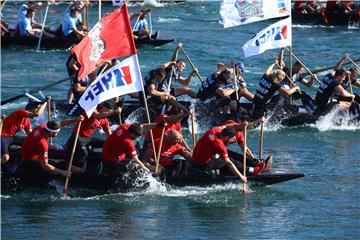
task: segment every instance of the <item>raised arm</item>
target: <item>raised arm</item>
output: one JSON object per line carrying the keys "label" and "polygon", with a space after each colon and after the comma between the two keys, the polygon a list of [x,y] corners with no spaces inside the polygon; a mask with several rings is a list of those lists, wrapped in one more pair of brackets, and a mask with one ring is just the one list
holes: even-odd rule
{"label": "raised arm", "polygon": [[349,55],[348,53],[345,53],[343,57],[339,60],[335,66],[335,69],[341,68],[341,67],[345,60],[346,59],[350,56]]}
{"label": "raised arm", "polygon": [[270,65],[268,67],[265,72],[265,74],[270,75],[275,65],[279,64],[278,60],[276,58],[273,63]]}
{"label": "raised arm", "polygon": [[280,69],[283,70],[285,68],[285,64],[283,60],[284,58],[283,59],[284,54],[284,50],[286,49],[282,48],[281,49],[279,53],[278,61]]}

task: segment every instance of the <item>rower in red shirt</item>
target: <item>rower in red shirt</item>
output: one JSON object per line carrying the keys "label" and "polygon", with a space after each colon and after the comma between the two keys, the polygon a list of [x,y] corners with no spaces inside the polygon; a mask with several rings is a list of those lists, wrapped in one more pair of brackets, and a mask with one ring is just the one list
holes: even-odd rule
{"label": "rower in red shirt", "polygon": [[[165,134],[171,130],[175,130],[180,133],[181,137],[181,139],[179,143],[180,144],[185,147],[188,151],[191,151],[190,147],[187,145],[182,136],[182,132],[181,121],[184,117],[188,116],[188,113],[181,113],[181,111],[177,108],[173,107],[170,111],[165,114],[161,114],[155,119],[155,123],[160,124],[164,122],[166,122],[164,135]],[[161,137],[162,132],[162,128],[155,128],[152,130],[153,134],[154,140],[160,139]],[[144,143],[143,146],[143,151],[147,151],[146,150],[148,146],[150,142],[151,144],[151,138],[150,131],[145,137]]]}
{"label": "rower in red shirt", "polygon": [[21,131],[25,130],[26,134],[30,134],[32,130],[31,125],[30,118],[38,117],[44,112],[47,102],[40,103],[31,101],[26,106],[25,110],[17,110],[13,112],[7,117],[3,121],[1,133],[1,164],[8,162],[10,158],[9,151],[9,147],[14,141],[14,136]]}
{"label": "rower in red shirt", "polygon": [[74,122],[78,120],[83,120],[82,115],[77,119],[71,119],[60,121],[50,121],[46,123],[40,125],[35,128],[25,139],[22,145],[21,154],[21,162],[16,171],[23,172],[21,171],[30,172],[38,173],[39,167],[49,173],[60,174],[65,177],[69,177],[68,171],[57,168],[49,163],[48,150],[48,138],[56,137],[59,132],[61,128]]}
{"label": "rower in red shirt", "polygon": [[[76,147],[73,164],[75,172],[79,173],[83,173],[86,169],[86,160],[88,156],[88,147],[95,148],[102,148],[104,141],[100,139],[91,137],[97,129],[102,128],[106,135],[110,137],[111,131],[109,126],[109,122],[107,118],[115,113],[119,113],[119,108],[112,110],[113,107],[111,103],[107,101],[102,103],[98,105],[97,110],[94,111],[90,118],[87,117],[85,113],[82,116],[84,117],[84,121],[82,121],[81,126],[79,131],[79,135]],[[74,127],[71,135],[66,144],[66,149],[71,153],[73,146],[79,122]]]}
{"label": "rower in red shirt", "polygon": [[[167,172],[172,172],[178,165],[179,161],[174,161],[174,157],[177,155],[181,155],[183,157],[188,161],[191,157],[191,152],[189,151],[183,146],[179,143],[182,141],[182,135],[178,131],[174,130],[169,130],[165,136],[162,143],[160,157],[159,164],[167,170]],[[144,158],[144,162],[145,161],[155,167],[156,162],[154,159],[154,155],[152,146],[148,145]],[[156,154],[158,154],[161,139],[156,139],[155,144]]]}
{"label": "rower in red shirt", "polygon": [[[243,130],[245,125],[248,123],[246,122],[239,124],[228,124],[221,126],[213,128],[207,131],[203,137],[199,139],[194,149],[192,158],[191,165],[195,168],[206,171],[209,171],[223,168],[226,165],[230,171],[241,178],[243,182],[246,182],[246,178],[238,171],[243,167],[241,162],[235,161],[231,161],[228,155],[227,149],[227,145],[230,143],[235,142],[235,136],[237,135],[238,131]],[[258,175],[261,171],[265,169],[267,165],[264,163],[259,166],[254,168],[250,167],[248,169],[249,173],[253,173],[254,175]]]}
{"label": "rower in red shirt", "polygon": [[139,160],[134,142],[135,140],[143,134],[144,129],[148,130],[154,127],[156,124],[123,124],[118,127],[105,141],[103,147],[102,157],[104,162],[106,166],[116,171],[126,171],[128,165],[132,162],[139,165],[142,170],[149,173],[149,169]]}
{"label": "rower in red shirt", "polygon": [[[262,161],[258,159],[257,160],[247,145],[246,151],[247,165],[248,166],[252,166],[252,167],[261,165]],[[239,129],[235,129],[237,130],[237,134],[236,134],[233,142],[229,142],[229,144],[237,143],[243,152],[244,146],[244,137],[242,131]],[[241,119],[237,122],[233,120],[228,120],[222,125],[237,124],[247,124],[247,129],[249,129],[257,122],[253,122],[249,123],[246,119]],[[268,156],[266,160],[264,161],[268,164],[266,165],[269,166],[272,164],[272,156]],[[230,159],[233,160],[242,162],[244,158],[240,157],[239,159]],[[264,119],[260,119],[261,122]]]}

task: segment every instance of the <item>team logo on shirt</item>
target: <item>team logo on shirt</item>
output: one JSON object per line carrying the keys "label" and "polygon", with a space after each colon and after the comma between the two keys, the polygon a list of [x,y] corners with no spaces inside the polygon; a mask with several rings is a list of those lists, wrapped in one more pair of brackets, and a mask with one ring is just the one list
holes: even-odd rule
{"label": "team logo on shirt", "polygon": [[47,159],[48,155],[48,152],[46,152],[48,151],[44,152],[44,157],[46,157]]}
{"label": "team logo on shirt", "polygon": [[209,134],[208,137],[212,142],[215,138],[215,135],[211,134]]}

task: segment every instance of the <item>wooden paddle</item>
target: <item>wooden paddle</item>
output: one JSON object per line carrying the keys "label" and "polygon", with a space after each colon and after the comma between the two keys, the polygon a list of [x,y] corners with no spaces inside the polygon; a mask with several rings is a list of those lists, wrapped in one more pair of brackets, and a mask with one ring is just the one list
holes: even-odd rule
{"label": "wooden paddle", "polygon": [[[285,74],[285,75],[293,86],[296,86],[294,82],[290,76],[284,72]],[[298,91],[301,95],[302,93],[302,92],[299,88]],[[278,64],[277,65],[280,69],[280,65]]]}
{"label": "wooden paddle", "polygon": [[259,154],[259,159],[261,162],[262,158],[263,142],[264,124],[264,117],[262,117],[261,125],[260,134],[260,139]]}
{"label": "wooden paddle", "polygon": [[191,120],[192,126],[191,125],[192,138],[193,148],[194,150],[196,142],[195,135],[195,109],[192,109],[191,112]]}
{"label": "wooden paddle", "polygon": [[[321,83],[320,81],[317,77],[317,76],[306,67],[295,54],[291,51],[291,55],[299,62],[310,75],[314,76],[314,78],[320,85]],[[287,47],[286,49],[289,51],[290,51]]]}
{"label": "wooden paddle", "polygon": [[[51,121],[52,120],[51,107],[51,97],[49,96],[47,96],[47,109],[48,121]],[[49,139],[50,144],[52,144],[53,140],[52,142],[52,138]]]}
{"label": "wooden paddle", "polygon": [[162,146],[165,132],[165,125],[162,130],[162,134],[161,135],[159,147],[156,160],[155,171],[156,175],[158,173],[159,161],[160,161],[161,153]]}
{"label": "wooden paddle", "polygon": [[49,8],[50,4],[50,3],[49,1],[46,7],[44,19],[43,23],[42,21],[42,26],[40,35],[38,43],[36,50],[38,50],[39,52],[40,48],[41,42],[45,26],[46,21]]}
{"label": "wooden paddle", "polygon": [[[40,91],[51,87],[61,83],[64,82],[70,78],[68,77],[65,78],[60,80],[58,80],[54,81],[40,87],[39,87],[32,89],[30,91],[26,92],[30,94],[36,93]],[[26,93],[24,93],[11,98],[6,99],[0,102],[0,105],[4,105],[26,96]]]}
{"label": "wooden paddle", "polygon": [[[334,69],[336,65],[331,65],[331,66],[315,69],[314,69],[310,71],[314,74],[325,71],[329,70]],[[311,75],[308,73],[302,73],[304,74],[300,74],[303,76]],[[342,66],[351,64],[351,62],[347,62],[347,63],[342,64]],[[359,62],[360,61],[360,57],[359,59],[352,60],[355,62]]]}
{"label": "wooden paddle", "polygon": [[[244,130],[244,139],[243,156],[243,176],[246,177],[246,160],[247,144],[247,125],[245,125]],[[247,193],[247,186],[246,182],[243,182],[243,194]]]}
{"label": "wooden paddle", "polygon": [[353,60],[352,59],[349,55],[348,57],[347,57],[350,62],[359,70],[360,70],[360,68],[358,64],[355,64],[357,63]]}
{"label": "wooden paddle", "polygon": [[[186,51],[184,49],[182,45],[180,46],[182,47],[180,47],[185,56],[192,67],[193,69],[197,69],[196,68],[192,62]],[[198,71],[196,71],[196,73],[200,81],[203,82],[203,80]]]}
{"label": "wooden paddle", "polygon": [[[81,126],[82,121],[80,121],[78,125],[77,129],[73,146],[69,163],[67,171],[69,175],[71,172],[72,165],[76,148],[78,139],[79,133]],[[71,177],[67,177],[65,181],[65,183],[63,193],[63,197],[67,197],[68,195],[68,185],[70,178]]]}

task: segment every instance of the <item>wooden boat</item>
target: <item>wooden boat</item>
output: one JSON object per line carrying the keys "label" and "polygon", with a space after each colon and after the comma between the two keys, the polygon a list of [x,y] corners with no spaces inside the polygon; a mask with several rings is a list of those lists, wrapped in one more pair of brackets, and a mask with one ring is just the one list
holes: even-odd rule
{"label": "wooden boat", "polygon": [[[88,159],[87,171],[83,174],[73,174],[70,183],[71,187],[79,187],[105,191],[118,190],[127,191],[147,187],[149,183],[143,178],[144,174],[136,170],[130,170],[127,174],[123,173],[115,173],[104,166],[101,160],[101,153],[97,152],[91,152]],[[24,138],[17,137],[15,141],[16,144],[11,146],[12,152],[11,154],[12,162],[2,167],[1,178],[2,188],[9,190],[18,190],[29,187],[43,187],[48,185],[51,181],[55,180],[64,181],[64,178],[58,175],[49,174],[39,169],[39,172],[26,172],[22,171],[19,173],[16,169],[19,159],[19,152],[20,148],[17,144],[21,143]],[[163,175],[158,179],[163,182],[173,186],[203,185],[220,184],[231,182],[240,182],[238,177],[224,173],[217,175],[209,173],[196,171],[195,173],[190,170],[183,171],[179,174],[169,176]],[[261,185],[270,185],[287,181],[306,176],[302,173],[283,173],[267,171],[257,176],[248,176],[248,181],[254,184]],[[50,149],[49,154],[49,158],[67,158],[70,154],[64,150],[54,149]],[[58,167],[64,168],[68,165],[64,160],[58,159],[51,162]],[[235,159],[240,159],[242,155],[233,151],[229,151],[229,155]],[[187,164],[185,167],[188,168]]]}
{"label": "wooden boat", "polygon": [[[39,39],[32,37],[21,37],[15,33],[12,33],[1,36],[1,46],[16,45],[20,45],[27,46],[35,48],[37,46]],[[63,48],[67,49],[71,47],[71,46],[80,42],[80,40],[75,40],[69,41],[64,39],[56,38],[43,38],[41,42],[41,47],[45,49],[58,48],[62,49]],[[137,47],[150,46],[160,46],[175,41],[175,39],[155,39],[143,38],[141,39],[135,39],[135,43]]]}
{"label": "wooden boat", "polygon": [[305,24],[325,25],[332,26],[352,26],[359,27],[359,25],[360,17],[358,13],[343,14],[342,12],[338,11],[327,11],[323,9],[319,11],[312,13],[308,13],[300,11],[294,10],[292,10],[292,19],[294,23]]}

